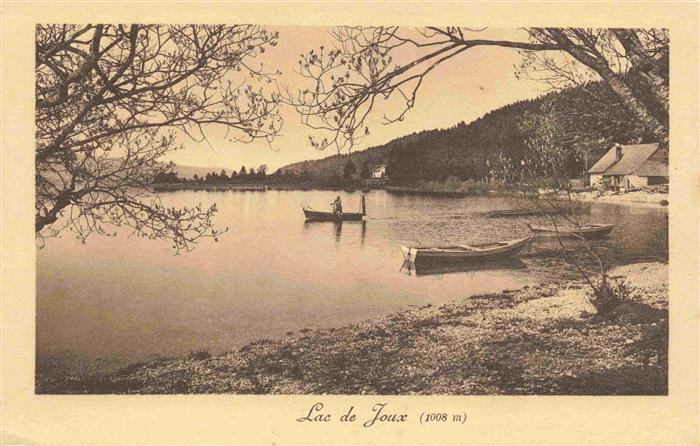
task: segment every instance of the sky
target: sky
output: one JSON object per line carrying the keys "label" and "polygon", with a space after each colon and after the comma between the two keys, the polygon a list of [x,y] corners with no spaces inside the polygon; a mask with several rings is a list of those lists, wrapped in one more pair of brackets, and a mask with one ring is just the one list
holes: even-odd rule
{"label": "sky", "polygon": [[[426,77],[419,91],[415,107],[406,115],[404,121],[387,125],[381,123],[383,109],[392,110],[392,104],[381,105],[368,119],[370,134],[353,147],[354,152],[388,142],[401,136],[423,130],[450,127],[461,121],[468,123],[490,111],[519,100],[533,98],[546,92],[546,84],[532,80],[515,78],[514,69],[522,57],[517,50],[497,47],[474,47],[441,64]],[[181,165],[231,170],[240,170],[241,166],[248,168],[267,163],[270,173],[287,164],[304,160],[323,158],[337,153],[331,147],[321,152],[310,146],[308,136],[316,134],[314,130],[302,124],[300,118],[292,108],[282,106],[283,128],[271,145],[263,140],[247,144],[225,140],[221,129],[205,128],[208,142],[196,142],[181,136],[180,141],[185,148],[167,154],[165,159]],[[267,27],[280,33],[277,46],[269,48],[259,61],[269,71],[280,70],[283,74],[277,78],[280,85],[288,85],[292,90],[310,87],[309,81],[295,72],[300,54],[323,45],[329,48],[333,42],[329,27]],[[528,40],[523,30],[511,29],[489,29],[473,35],[480,38]],[[406,60],[394,59],[395,63],[402,64],[419,54],[416,50],[397,55]],[[393,107],[394,112],[400,111],[398,107]]]}

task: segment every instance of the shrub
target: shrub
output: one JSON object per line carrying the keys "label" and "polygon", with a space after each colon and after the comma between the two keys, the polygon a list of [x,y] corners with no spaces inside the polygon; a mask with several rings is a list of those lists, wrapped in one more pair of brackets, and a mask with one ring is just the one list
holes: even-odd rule
{"label": "shrub", "polygon": [[629,297],[632,291],[631,287],[627,280],[623,278],[616,278],[609,280],[608,285],[610,291],[613,297],[619,300],[628,300]]}
{"label": "shrub", "polygon": [[191,351],[188,356],[188,359],[197,361],[202,360],[208,359],[212,356],[208,351],[204,350],[201,350],[197,351]]}

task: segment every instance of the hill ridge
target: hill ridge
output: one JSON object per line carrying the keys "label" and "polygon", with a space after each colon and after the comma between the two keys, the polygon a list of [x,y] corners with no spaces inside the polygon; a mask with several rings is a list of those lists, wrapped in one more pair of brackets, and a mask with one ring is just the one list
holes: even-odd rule
{"label": "hill ridge", "polygon": [[[623,143],[640,142],[648,138],[638,120],[615,100],[614,94],[601,82],[554,92],[547,93],[536,98],[517,101],[490,111],[467,124],[463,120],[449,128],[425,130],[395,138],[383,144],[347,154],[334,154],[318,160],[307,160],[289,164],[278,169],[280,173],[298,175],[306,171],[314,178],[328,178],[334,175],[342,176],[344,166],[350,156],[359,173],[365,161],[369,168],[387,162],[387,173],[393,183],[410,183],[421,181],[444,180],[449,177],[479,180],[486,179],[493,164],[503,157],[518,162],[524,158],[529,150],[526,139],[519,126],[520,119],[526,112],[538,113],[544,101],[556,101],[558,112],[566,122],[568,131],[575,132],[572,144],[584,141],[588,143],[586,159],[580,158],[574,159],[568,168],[578,174],[585,171],[587,159],[595,161],[611,141]],[[604,100],[591,100],[591,92]]]}

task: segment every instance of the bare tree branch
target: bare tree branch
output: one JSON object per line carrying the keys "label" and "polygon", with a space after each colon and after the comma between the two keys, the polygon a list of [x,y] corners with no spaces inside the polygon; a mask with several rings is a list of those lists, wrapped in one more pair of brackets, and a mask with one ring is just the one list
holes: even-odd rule
{"label": "bare tree branch", "polygon": [[[550,73],[544,80],[558,90],[574,83],[584,86],[594,80],[604,80],[619,98],[620,103],[629,109],[660,140],[667,139],[668,129],[663,118],[641,98],[638,89],[629,86],[625,74],[638,67],[641,57],[631,57],[631,45],[621,45],[611,30],[582,28],[530,28],[526,30],[528,40],[522,41],[472,38],[475,30],[459,27],[430,27],[414,30],[403,30],[398,27],[338,27],[333,33],[336,43],[333,49],[326,51],[323,47],[301,55],[299,62],[299,73],[311,81],[311,87],[297,92],[286,91],[285,100],[295,106],[302,117],[303,123],[325,135],[321,137],[310,136],[311,147],[321,150],[333,146],[337,151],[348,150],[364,135],[369,133],[367,119],[378,100],[397,98],[402,105],[394,117],[385,117],[384,124],[402,120],[415,105],[418,91],[426,76],[438,65],[454,60],[468,49],[480,46],[495,46],[520,50],[530,62],[528,68],[537,67],[541,74]],[[405,49],[424,50],[422,54],[397,65],[396,61]],[[647,46],[658,53],[664,42],[663,37],[652,33]],[[663,93],[663,88],[657,88],[657,92]],[[548,57],[550,53],[559,57]]]}
{"label": "bare tree branch", "polygon": [[254,67],[254,59],[277,42],[277,35],[255,25],[121,25],[99,24],[86,26],[64,25],[38,25],[36,29],[36,230],[39,241],[68,229],[84,239],[92,233],[109,234],[108,226],[129,226],[140,236],[172,240],[176,251],[190,248],[200,237],[216,237],[219,233],[210,225],[216,208],[170,209],[163,207],[150,185],[154,178],[171,167],[160,160],[163,155],[178,148],[176,137],[178,133],[199,139],[205,138],[206,128],[215,125],[227,128],[229,138],[245,142],[273,138],[281,128],[277,94],[264,90],[275,74]]}

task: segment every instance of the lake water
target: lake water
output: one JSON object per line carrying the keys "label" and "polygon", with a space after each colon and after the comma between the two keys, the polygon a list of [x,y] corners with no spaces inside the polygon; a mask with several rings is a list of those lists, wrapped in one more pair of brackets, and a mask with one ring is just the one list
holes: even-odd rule
{"label": "lake water", "polygon": [[[459,297],[494,292],[547,281],[560,281],[578,277],[574,269],[562,259],[553,240],[538,240],[522,253],[520,263],[474,271],[448,272],[418,276],[402,267],[401,241],[429,243],[471,243],[517,238],[531,235],[524,218],[486,218],[481,212],[512,207],[507,198],[481,197],[455,197],[439,198],[372,191],[366,194],[367,214],[366,222],[305,223],[300,205],[304,202],[324,211],[339,193],[346,213],[359,208],[360,193],[321,191],[214,192],[184,191],[163,194],[164,204],[175,206],[217,203],[216,226],[230,229],[217,243],[205,238],[192,252],[174,256],[169,244],[120,235],[112,238],[94,236],[85,245],[67,235],[50,241],[37,254],[37,368],[59,367],[70,373],[99,373],[147,359],[184,355],[191,351],[205,349],[214,354],[232,350],[259,338],[282,338],[303,329],[333,327],[405,309],[413,305],[438,304]],[[595,243],[610,265],[668,257],[668,215],[665,208],[598,204],[592,208],[589,220],[617,224],[609,238]]]}

